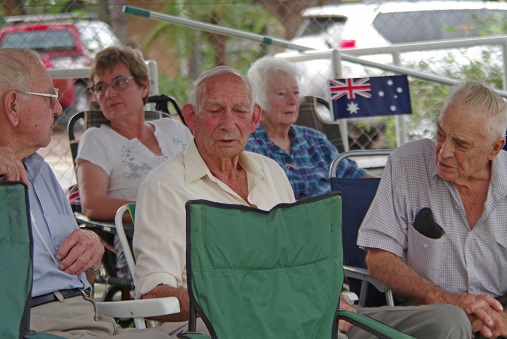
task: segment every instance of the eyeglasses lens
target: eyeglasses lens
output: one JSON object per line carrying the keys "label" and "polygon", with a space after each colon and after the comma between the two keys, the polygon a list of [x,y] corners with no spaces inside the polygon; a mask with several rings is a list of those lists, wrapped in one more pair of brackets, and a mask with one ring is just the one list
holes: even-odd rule
{"label": "eyeglasses lens", "polygon": [[93,90],[96,96],[104,96],[109,86],[115,90],[116,91],[120,91],[124,89],[128,86],[128,82],[134,77],[120,77],[118,78],[113,80],[110,85],[102,84],[96,85],[92,87]]}

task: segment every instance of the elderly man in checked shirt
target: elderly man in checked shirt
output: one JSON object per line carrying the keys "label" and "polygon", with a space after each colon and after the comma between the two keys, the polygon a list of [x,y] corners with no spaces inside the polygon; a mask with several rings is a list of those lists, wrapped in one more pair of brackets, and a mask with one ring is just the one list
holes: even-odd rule
{"label": "elderly man in checked shirt", "polygon": [[445,104],[438,120],[436,141],[425,139],[407,143],[390,155],[376,196],[359,230],[358,244],[368,250],[367,263],[370,273],[412,303],[429,304],[451,304],[459,307],[467,313],[474,332],[489,338],[507,336],[507,315],[499,301],[494,299],[507,293],[507,270],[503,267],[507,257],[507,153],[503,150],[507,125],[507,105],[504,99],[487,86],[473,81],[466,81],[457,86]]}
{"label": "elderly man in checked shirt", "polygon": [[[248,78],[257,86],[256,101],[262,108],[261,124],[250,136],[245,150],[268,156],[275,160],[284,170],[290,182],[297,200],[323,194],[331,191],[328,172],[331,162],[339,155],[338,151],[322,132],[306,127],[295,125],[299,112],[301,101],[298,82],[299,74],[296,68],[286,60],[270,56],[266,56],[258,60],[253,64],[248,72]],[[371,176],[363,169],[358,168],[355,162],[345,159],[339,163],[337,170],[337,177],[356,178]]]}

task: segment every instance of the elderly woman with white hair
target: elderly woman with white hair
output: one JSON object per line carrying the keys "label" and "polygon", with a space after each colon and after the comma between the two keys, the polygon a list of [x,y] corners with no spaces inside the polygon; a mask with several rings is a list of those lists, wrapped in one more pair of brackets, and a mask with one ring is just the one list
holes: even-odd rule
{"label": "elderly woman with white hair", "polygon": [[[319,195],[331,191],[328,173],[329,166],[334,158],[338,156],[339,152],[323,133],[313,129],[295,124],[298,117],[301,100],[298,81],[299,77],[299,72],[292,64],[285,60],[270,56],[266,56],[253,63],[248,72],[248,78],[256,86],[256,101],[261,107],[263,111],[259,127],[250,135],[247,145],[246,150],[262,154],[271,158],[278,162],[287,174],[297,200]],[[337,171],[337,176],[352,178],[370,176],[366,171],[357,167],[356,163],[350,160],[340,161]]]}

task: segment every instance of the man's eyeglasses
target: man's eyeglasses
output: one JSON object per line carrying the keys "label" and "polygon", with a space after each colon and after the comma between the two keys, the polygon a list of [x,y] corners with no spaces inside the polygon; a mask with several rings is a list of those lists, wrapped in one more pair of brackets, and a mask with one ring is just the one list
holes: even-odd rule
{"label": "man's eyeglasses", "polygon": [[32,92],[16,91],[19,93],[38,96],[47,97],[51,99],[50,102],[50,107],[51,109],[55,106],[57,101],[58,101],[58,90],[57,88],[53,88],[53,94],[44,93]]}
{"label": "man's eyeglasses", "polygon": [[109,84],[100,83],[91,87],[92,92],[94,93],[96,97],[101,97],[105,95],[109,87],[109,86],[115,90],[115,91],[119,91],[123,90],[128,86],[128,82],[135,78],[132,76],[122,76],[116,78]]}

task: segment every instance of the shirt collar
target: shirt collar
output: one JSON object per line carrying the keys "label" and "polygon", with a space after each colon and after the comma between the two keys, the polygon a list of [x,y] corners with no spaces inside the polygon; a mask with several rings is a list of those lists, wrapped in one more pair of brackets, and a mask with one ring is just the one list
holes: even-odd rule
{"label": "shirt collar", "polygon": [[[302,134],[300,129],[295,125],[291,125],[288,133],[291,140],[291,152],[301,149],[309,148],[310,146],[307,140]],[[272,151],[280,150],[284,153],[286,152],[272,142],[261,124],[259,125],[252,135],[256,138],[259,139],[266,144],[266,147]]]}
{"label": "shirt collar", "polygon": [[[183,153],[185,169],[186,169],[185,180],[187,184],[207,176],[214,181],[218,180],[211,172],[205,162],[202,158],[194,141],[192,141]],[[254,184],[264,177],[264,172],[261,166],[250,158],[244,151],[240,155],[239,162],[245,171],[246,171],[249,184],[249,189],[255,186],[250,184]]]}
{"label": "shirt collar", "polygon": [[501,199],[507,196],[507,169],[506,165],[507,161],[507,152],[502,150],[492,161],[492,168],[491,179],[489,187],[490,194],[496,199]]}
{"label": "shirt collar", "polygon": [[35,153],[25,158],[22,161],[27,171],[30,182],[35,182],[35,181],[39,174],[42,167],[42,165],[44,161],[43,157],[38,154],[39,153]]}

